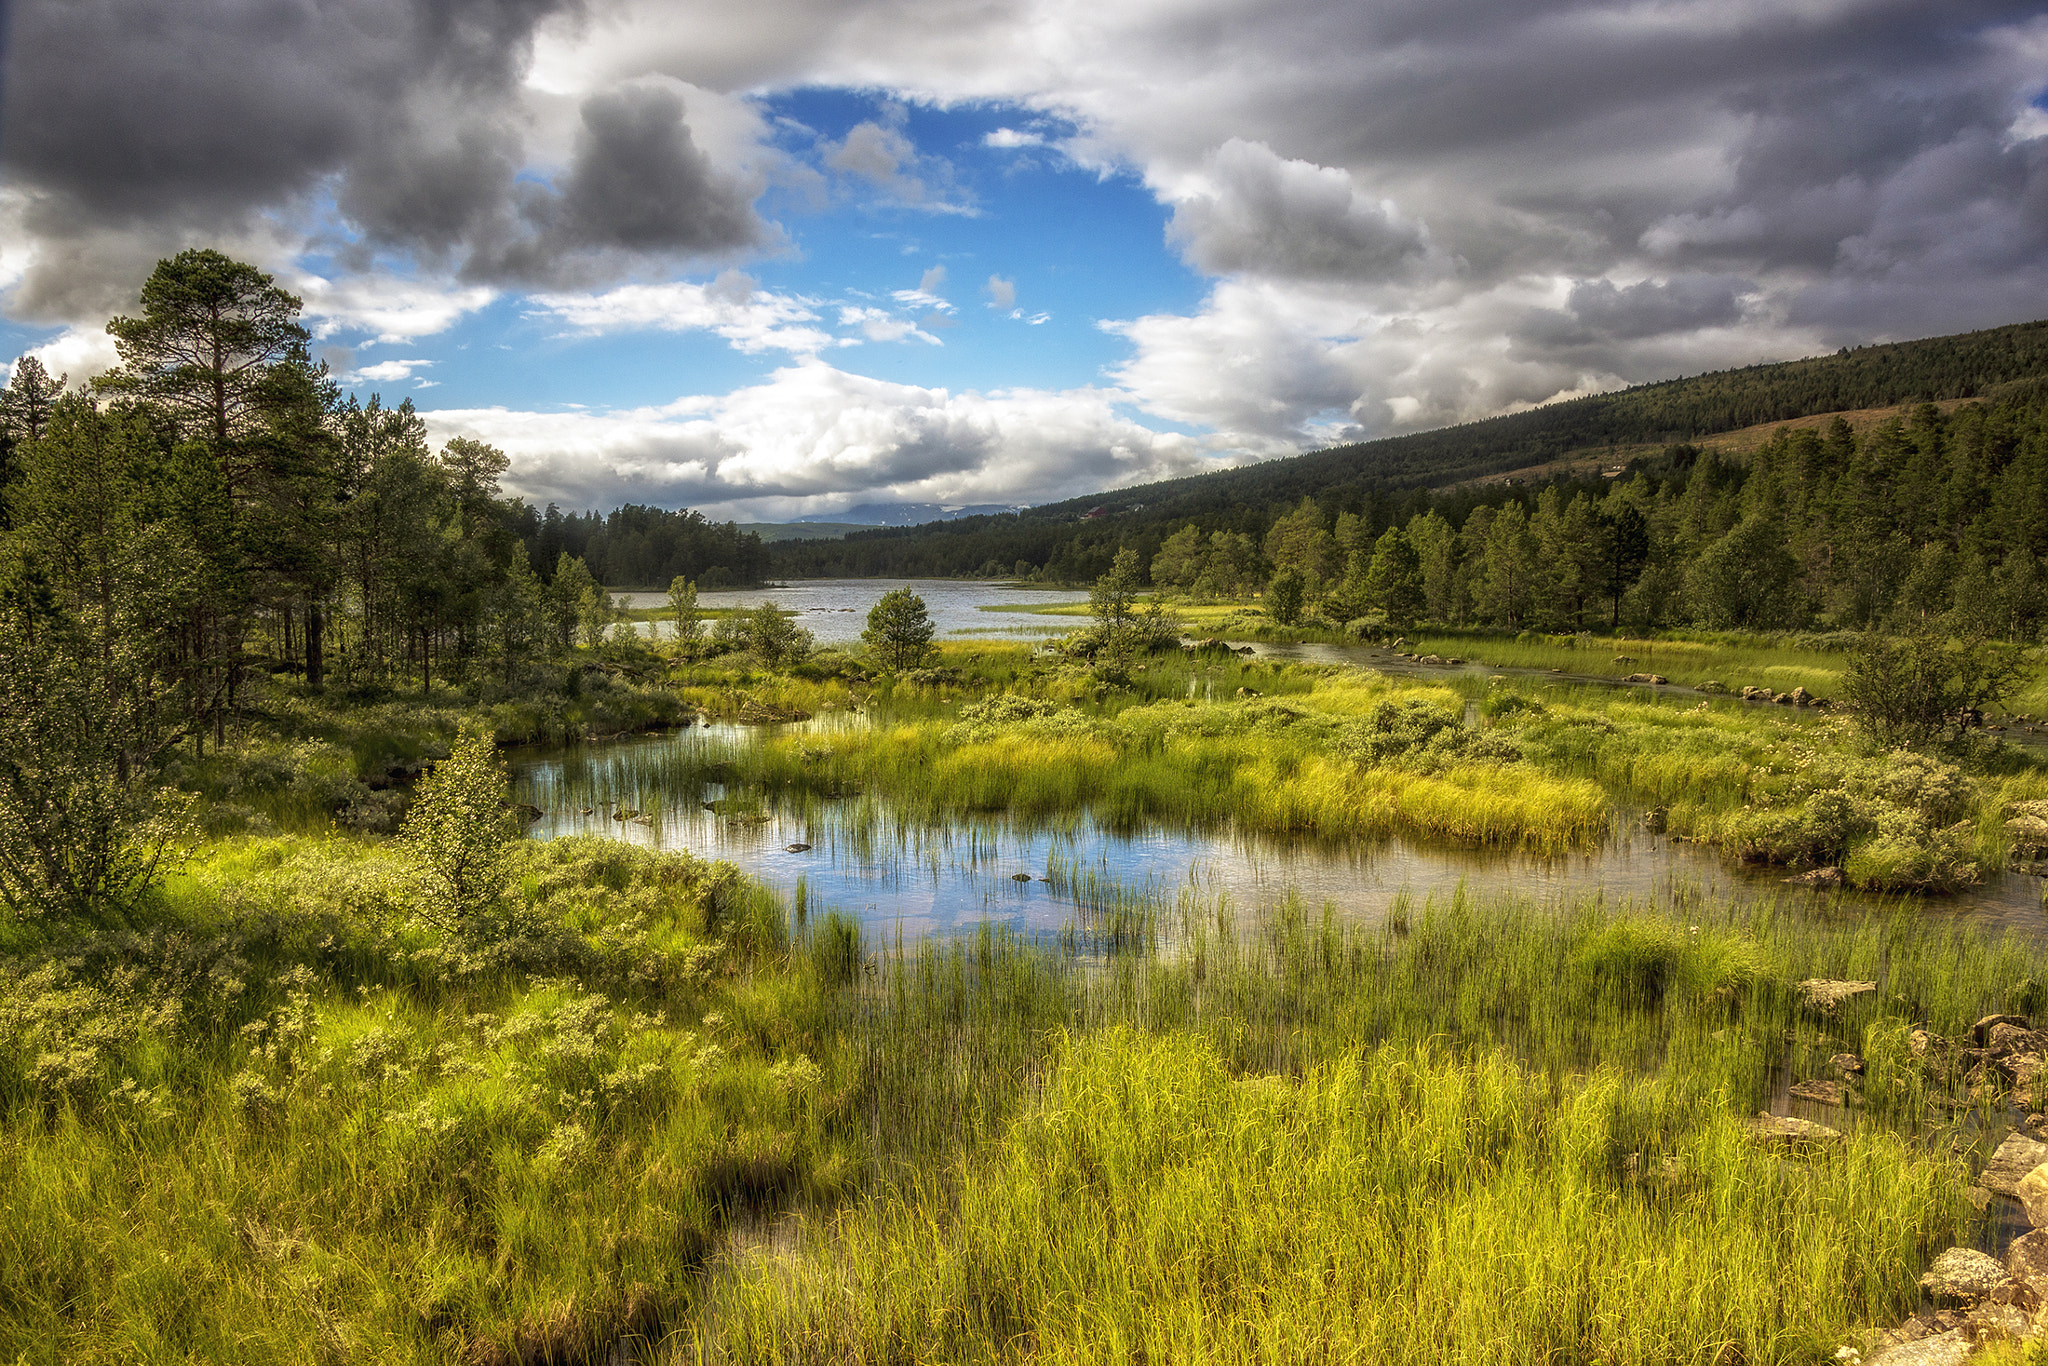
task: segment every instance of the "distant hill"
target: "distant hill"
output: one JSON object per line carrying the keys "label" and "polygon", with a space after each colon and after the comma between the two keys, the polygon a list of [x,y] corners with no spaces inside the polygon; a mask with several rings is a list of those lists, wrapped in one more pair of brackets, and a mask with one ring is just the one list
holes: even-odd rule
{"label": "distant hill", "polygon": [[1217,472],[1121,489],[993,516],[972,516],[852,533],[843,541],[789,543],[772,551],[776,573],[791,576],[1011,573],[1021,564],[1076,579],[1098,571],[1119,542],[1154,546],[1170,528],[1186,523],[1258,533],[1304,496],[1345,511],[1425,499],[1428,491],[1607,454],[1618,460],[1723,433],[1836,412],[1985,397],[2048,378],[2048,320],[1950,336],[1846,349],[1833,355],[1753,366],[1654,383],[1437,430],[1338,447]]}
{"label": "distant hill", "polygon": [[864,527],[909,526],[968,517],[1016,512],[1026,506],[1019,504],[946,505],[931,503],[873,503],[859,505],[841,512],[821,514],[797,518],[796,522],[846,524]]}
{"label": "distant hill", "polygon": [[784,541],[839,538],[854,532],[869,530],[881,524],[837,521],[807,521],[787,523],[737,523],[736,528],[739,532],[756,534],[765,545]]}

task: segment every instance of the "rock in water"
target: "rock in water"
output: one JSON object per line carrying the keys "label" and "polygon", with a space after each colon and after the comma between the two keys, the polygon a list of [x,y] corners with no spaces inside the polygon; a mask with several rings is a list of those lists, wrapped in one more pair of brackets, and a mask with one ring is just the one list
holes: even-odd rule
{"label": "rock in water", "polygon": [[792,843],[785,846],[785,852],[795,853],[807,851],[813,846],[806,843]]}
{"label": "rock in water", "polygon": [[1839,1081],[1811,1080],[1795,1084],[1789,1088],[1789,1094],[1797,1098],[1832,1105],[1843,1105],[1845,1097],[1844,1087]]}
{"label": "rock in water", "polygon": [[1830,1013],[1838,1009],[1841,1003],[1855,997],[1876,992],[1877,984],[1873,981],[1842,981],[1822,979],[1808,979],[1797,983],[1797,989],[1808,1004],[1821,1011]]}
{"label": "rock in water", "polygon": [[1824,1125],[1793,1117],[1772,1115],[1761,1111],[1755,1118],[1743,1121],[1743,1128],[1747,1136],[1754,1141],[1774,1146],[1795,1147],[1838,1141],[1844,1137],[1841,1132]]}
{"label": "rock in water", "polygon": [[2048,1144],[2037,1142],[2020,1133],[2012,1133],[2002,1142],[1985,1167],[1979,1179],[1980,1184],[1997,1193],[2016,1198],[2019,1183],[2048,1160]]}
{"label": "rock in water", "polygon": [[2015,1194],[2025,1209],[2030,1224],[2037,1229],[2048,1229],[2048,1163],[2035,1168],[2019,1181],[2015,1189]]}
{"label": "rock in water", "polygon": [[1020,872],[1011,875],[1012,880],[1018,882],[1029,882],[1033,880],[1033,876],[1028,873]]}
{"label": "rock in water", "polygon": [[2002,1264],[1985,1253],[1972,1249],[1953,1247],[1938,1256],[1929,1271],[1920,1278],[1919,1286],[1939,1304],[1971,1305],[1990,1298],[2011,1280]]}
{"label": "rock in water", "polygon": [[2036,1231],[2014,1240],[2007,1250],[2006,1271],[2018,1285],[2026,1287],[2034,1293],[2038,1303],[2048,1303],[2048,1231]]}

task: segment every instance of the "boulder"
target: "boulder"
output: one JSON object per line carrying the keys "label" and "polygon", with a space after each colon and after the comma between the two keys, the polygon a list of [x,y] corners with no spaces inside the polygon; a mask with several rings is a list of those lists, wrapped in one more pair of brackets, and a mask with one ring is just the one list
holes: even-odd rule
{"label": "boulder", "polygon": [[1629,683],[1660,685],[1667,684],[1669,680],[1664,676],[1652,673],[1638,672],[1626,676],[1623,681]]}
{"label": "boulder", "polygon": [[1974,1305],[1989,1299],[2012,1280],[1999,1260],[1977,1250],[1953,1246],[1938,1256],[1919,1282],[1919,1288],[1940,1305]]}
{"label": "boulder", "polygon": [[2037,1230],[2014,1240],[2007,1249],[2006,1270],[2013,1282],[2032,1291],[2038,1302],[2048,1302],[2048,1230]]}
{"label": "boulder", "polygon": [[1863,1360],[1862,1366],[1961,1366],[1969,1357],[1975,1345],[1958,1328],[1950,1331],[1899,1343],[1885,1348]]}
{"label": "boulder", "polygon": [[2048,1036],[2028,1028],[2024,1022],[2017,1023],[2003,1019],[1986,1029],[1982,1046],[1995,1058],[2017,1054],[2036,1054],[2048,1050]]}
{"label": "boulder", "polygon": [[2015,1189],[2015,1195],[2025,1209],[2030,1225],[2037,1229],[2048,1229],[2048,1163],[2035,1168],[2018,1182]]}
{"label": "boulder", "polygon": [[806,843],[797,842],[789,844],[785,846],[785,852],[796,853],[808,851],[812,846]]}
{"label": "boulder", "polygon": [[1843,880],[1842,870],[1837,867],[1827,866],[1782,879],[1786,884],[1817,889],[1831,889],[1839,887]]}
{"label": "boulder", "polygon": [[1973,1040],[1978,1047],[1986,1047],[1990,1042],[1990,1032],[1993,1027],[1999,1025],[2012,1025],[2024,1029],[2030,1028],[2030,1021],[2028,1017],[2005,1014],[1992,1014],[1982,1018],[1972,1028]]}
{"label": "boulder", "polygon": [[1842,1003],[1856,997],[1877,992],[1877,984],[1873,981],[1845,981],[1825,979],[1807,979],[1798,983],[1796,988],[1808,1005],[1825,1013],[1831,1013],[1839,1009]]}
{"label": "boulder", "polygon": [[1792,693],[1780,693],[1773,696],[1771,700],[1774,704],[1784,706],[1795,705],[1795,699]]}
{"label": "boulder", "polygon": [[1702,693],[1719,694],[1727,692],[1726,686],[1717,680],[1710,679],[1694,686],[1694,690]]}
{"label": "boulder", "polygon": [[1821,1080],[1810,1080],[1792,1085],[1788,1093],[1792,1097],[1824,1104],[1840,1106],[1845,1103],[1845,1088],[1841,1082]]}
{"label": "boulder", "polygon": [[1981,1184],[1999,1194],[2017,1198],[2019,1183],[2048,1159],[2048,1143],[2038,1142],[2019,1133],[2012,1133],[2003,1141],[1987,1163],[1979,1178]]}
{"label": "boulder", "polygon": [[1835,1142],[1845,1137],[1841,1132],[1827,1126],[1794,1117],[1773,1115],[1760,1111],[1757,1117],[1742,1122],[1745,1136],[1755,1142],[1775,1147],[1803,1147]]}
{"label": "boulder", "polygon": [[1793,705],[1803,707],[1811,704],[1813,697],[1804,686],[1797,686],[1787,695]]}
{"label": "boulder", "polygon": [[1831,1066],[1845,1077],[1861,1077],[1865,1071],[1865,1062],[1857,1055],[1845,1052],[1833,1055],[1829,1061]]}
{"label": "boulder", "polygon": [[1974,1344],[2021,1341],[2031,1333],[2033,1325],[2029,1312],[2019,1305],[1998,1301],[1990,1301],[1979,1305],[1966,1316],[1962,1332]]}

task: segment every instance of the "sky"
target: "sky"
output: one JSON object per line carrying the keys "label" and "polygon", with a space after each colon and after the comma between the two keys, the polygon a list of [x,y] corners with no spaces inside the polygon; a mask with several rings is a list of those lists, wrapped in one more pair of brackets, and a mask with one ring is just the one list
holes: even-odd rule
{"label": "sky", "polygon": [[0,0],[0,357],[32,351],[76,384],[116,362],[105,321],[131,310],[154,262],[190,245],[257,263],[303,300],[316,352],[348,392],[414,402],[435,437],[481,436],[511,455],[507,491],[573,509],[641,502],[771,522],[876,503],[1028,504],[1470,419],[1681,374],[2048,317],[2048,7],[1984,0],[821,0]]}

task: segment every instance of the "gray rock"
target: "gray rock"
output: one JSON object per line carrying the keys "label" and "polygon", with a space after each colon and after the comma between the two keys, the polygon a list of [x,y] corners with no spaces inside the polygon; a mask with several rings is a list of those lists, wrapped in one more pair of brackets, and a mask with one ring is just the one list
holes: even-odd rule
{"label": "gray rock", "polygon": [[1974,1345],[1959,1328],[1951,1331],[1888,1347],[1865,1359],[1861,1366],[1960,1366],[1969,1358]]}
{"label": "gray rock", "polygon": [[1874,981],[1840,981],[1824,979],[1808,979],[1797,983],[1797,989],[1809,1005],[1824,1012],[1833,1012],[1845,1001],[1863,995],[1876,993],[1877,985]]}
{"label": "gray rock", "polygon": [[2014,1240],[2007,1249],[2006,1269],[2014,1284],[2032,1290],[2038,1302],[2048,1302],[2048,1230],[2037,1230]]}
{"label": "gray rock", "polygon": [[1972,1039],[1978,1047],[1985,1047],[1990,1041],[1990,1031],[1997,1025],[2010,1025],[2025,1029],[2030,1028],[2030,1021],[2028,1017],[2003,1014],[1994,1014],[1983,1017],[1972,1028]]}
{"label": "gray rock", "polygon": [[2022,1340],[2030,1334],[2034,1325],[2030,1314],[2019,1306],[2001,1302],[1988,1302],[1978,1306],[1970,1312],[1962,1328],[1964,1335],[1976,1344]]}
{"label": "gray rock", "polygon": [[1974,1305],[1988,1300],[2011,1280],[2004,1266],[1996,1259],[1976,1249],[1953,1247],[1938,1256],[1932,1266],[1920,1279],[1919,1287],[1939,1304],[1954,1305]]}
{"label": "gray rock", "polygon": [[1831,1066],[1845,1077],[1861,1077],[1865,1071],[1865,1062],[1857,1055],[1845,1052],[1833,1055],[1829,1061]]}
{"label": "gray rock", "polygon": [[1997,1193],[2017,1199],[2018,1184],[2034,1170],[2048,1160],[2048,1145],[2031,1139],[2020,1133],[2012,1133],[2003,1141],[1987,1163],[1979,1178],[1980,1184]]}
{"label": "gray rock", "polygon": [[1756,1142],[1778,1147],[1799,1147],[1835,1142],[1844,1138],[1841,1132],[1827,1126],[1790,1116],[1776,1116],[1761,1111],[1755,1118],[1743,1121],[1742,1126],[1747,1137]]}
{"label": "gray rock", "polygon": [[1811,1080],[1791,1085],[1788,1093],[1793,1097],[1830,1105],[1842,1105],[1845,1101],[1845,1090],[1841,1082],[1821,1080]]}
{"label": "gray rock", "polygon": [[2014,1054],[2038,1054],[2048,1050],[2048,1036],[2030,1029],[2023,1024],[2001,1021],[1990,1026],[1986,1032],[1983,1046],[1994,1056]]}

